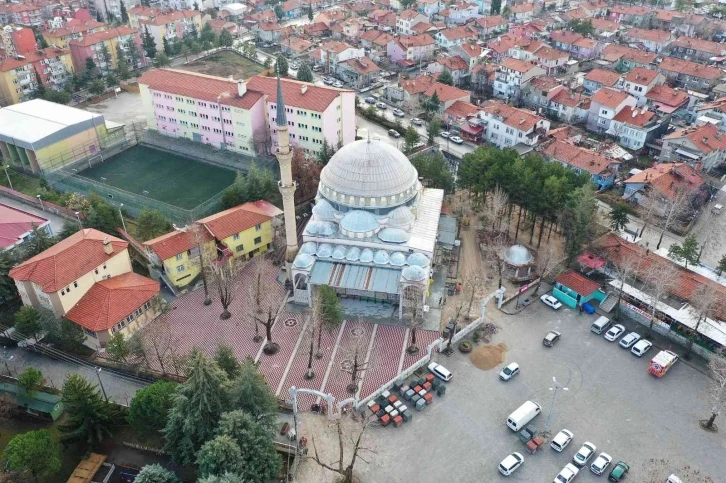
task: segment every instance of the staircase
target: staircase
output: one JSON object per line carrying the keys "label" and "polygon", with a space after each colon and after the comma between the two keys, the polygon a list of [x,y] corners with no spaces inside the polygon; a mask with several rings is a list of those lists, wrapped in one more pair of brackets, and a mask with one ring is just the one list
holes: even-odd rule
{"label": "staircase", "polygon": [[606,297],[600,302],[599,306],[603,311],[607,313],[611,312],[614,307],[616,306],[617,302],[617,298],[616,294],[608,293]]}

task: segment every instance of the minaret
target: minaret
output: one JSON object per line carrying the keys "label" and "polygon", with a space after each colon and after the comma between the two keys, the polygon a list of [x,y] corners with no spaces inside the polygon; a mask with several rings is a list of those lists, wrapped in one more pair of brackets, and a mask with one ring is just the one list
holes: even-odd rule
{"label": "minaret", "polygon": [[280,179],[278,186],[282,196],[287,246],[285,256],[287,277],[290,281],[292,263],[298,251],[294,196],[297,185],[292,178],[291,163],[293,154],[289,144],[289,137],[286,113],[279,71],[277,72],[277,112],[276,117],[278,145],[276,156],[280,166]]}

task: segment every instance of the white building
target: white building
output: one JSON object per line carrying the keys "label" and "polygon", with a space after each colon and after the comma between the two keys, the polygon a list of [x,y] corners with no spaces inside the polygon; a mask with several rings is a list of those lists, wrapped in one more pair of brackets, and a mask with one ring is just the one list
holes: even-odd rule
{"label": "white building", "polygon": [[608,130],[613,119],[621,110],[627,106],[635,107],[638,100],[625,92],[608,88],[601,88],[593,94],[588,115],[587,129],[594,132],[604,133]]}
{"label": "white building", "polygon": [[479,124],[484,127],[484,139],[501,148],[513,148],[518,145],[525,152],[537,144],[539,140],[547,135],[550,127],[550,122],[530,111],[516,108],[498,101],[491,101],[478,112]]}
{"label": "white building", "polygon": [[665,76],[654,70],[637,67],[627,74],[623,80],[623,87],[626,92],[637,99],[637,106],[643,106],[646,102],[646,94],[654,87],[665,83]]}
{"label": "white building", "polygon": [[417,33],[411,28],[421,22],[429,23],[429,18],[425,15],[415,10],[406,10],[400,13],[396,21],[396,32],[403,35],[413,35]]}
{"label": "white building", "polygon": [[494,88],[494,96],[503,99],[517,99],[524,87],[527,86],[532,79],[546,75],[545,70],[531,62],[516,60],[518,59],[506,58],[500,65],[495,75]]}

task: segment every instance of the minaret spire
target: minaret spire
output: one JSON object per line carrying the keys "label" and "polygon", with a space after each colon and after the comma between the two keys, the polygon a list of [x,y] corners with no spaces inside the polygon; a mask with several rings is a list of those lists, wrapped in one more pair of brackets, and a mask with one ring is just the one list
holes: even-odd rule
{"label": "minaret spire", "polygon": [[295,214],[294,194],[296,190],[297,184],[292,178],[291,162],[293,154],[289,142],[289,136],[287,119],[279,68],[277,74],[277,101],[276,118],[278,146],[276,156],[280,166],[280,174],[281,178],[278,183],[278,187],[282,196],[286,236],[286,275],[289,282],[293,262],[298,251],[297,238],[297,230]]}

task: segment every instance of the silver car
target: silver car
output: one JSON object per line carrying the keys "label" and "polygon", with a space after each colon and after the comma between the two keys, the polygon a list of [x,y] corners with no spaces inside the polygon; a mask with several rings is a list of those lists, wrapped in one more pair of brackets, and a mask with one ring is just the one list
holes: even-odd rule
{"label": "silver car", "polygon": [[624,326],[620,324],[617,324],[612,327],[605,333],[604,338],[609,341],[614,341],[623,334],[625,330]]}
{"label": "silver car", "polygon": [[595,453],[596,447],[593,443],[589,442],[585,442],[581,448],[578,451],[573,458],[573,462],[576,466],[581,467],[585,466]]}
{"label": "silver car", "polygon": [[520,373],[520,367],[515,361],[504,368],[499,374],[499,378],[505,381],[509,380],[515,376]]}
{"label": "silver car", "polygon": [[619,343],[620,346],[627,349],[633,346],[637,342],[639,341],[641,337],[638,333],[634,332],[630,332],[621,339]]}
{"label": "silver car", "polygon": [[602,452],[591,465],[590,469],[594,474],[598,475],[602,475],[606,470],[612,461],[612,457],[606,453]]}
{"label": "silver car", "polygon": [[563,429],[555,436],[550,444],[551,448],[558,452],[562,452],[570,443],[574,436],[572,432],[566,429]]}

